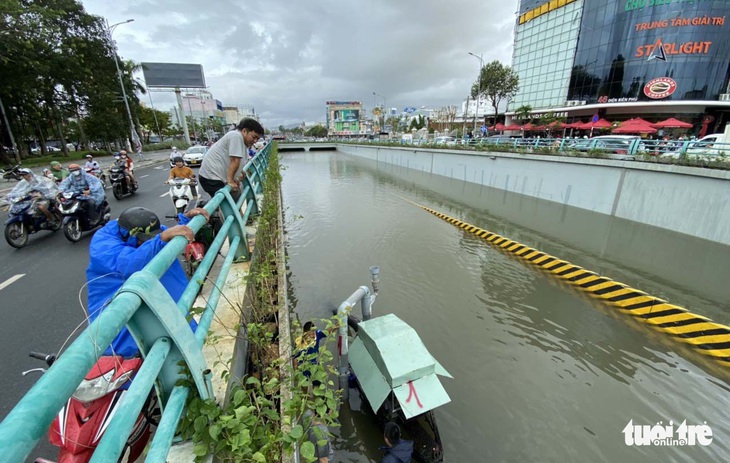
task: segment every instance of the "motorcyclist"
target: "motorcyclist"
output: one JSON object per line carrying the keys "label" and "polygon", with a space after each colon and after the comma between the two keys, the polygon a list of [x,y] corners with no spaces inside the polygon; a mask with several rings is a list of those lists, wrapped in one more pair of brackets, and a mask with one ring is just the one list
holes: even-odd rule
{"label": "motorcyclist", "polygon": [[43,177],[34,175],[30,169],[24,168],[18,170],[22,178],[8,195],[8,199],[12,201],[21,199],[29,195],[33,200],[33,204],[31,208],[31,213],[35,215],[39,210],[46,218],[50,224],[57,224],[58,220],[56,216],[50,212],[51,207],[54,203],[58,190],[56,184],[50,179]]}
{"label": "motorcyclist", "polygon": [[89,217],[94,210],[95,212],[105,199],[105,194],[104,189],[99,179],[89,174],[82,170],[80,165],[72,163],[69,167],[70,175],[59,185],[59,189],[62,193],[69,192],[69,191],[81,196],[76,196],[81,202],[85,212]]}
{"label": "motorcyclist", "polygon": [[53,161],[50,163],[51,169],[51,173],[55,179],[56,183],[59,183],[65,179],[69,175],[69,171],[63,168],[62,164],[57,161]]}
{"label": "motorcyclist", "polygon": [[127,179],[127,185],[131,191],[131,185],[138,186],[136,180],[134,176],[134,163],[132,159],[127,156],[126,150],[122,150],[119,152],[120,160],[124,165],[125,169],[125,175]]}
{"label": "motorcyclist", "polygon": [[98,178],[102,175],[102,171],[101,167],[98,162],[94,160],[92,154],[88,154],[84,157],[86,158],[85,169],[90,170],[92,174]]}
{"label": "motorcyclist", "polygon": [[[113,220],[95,233],[90,244],[90,263],[87,269],[89,321],[96,319],[129,277],[134,273],[142,269],[159,253],[170,240],[177,236],[183,236],[190,242],[195,238],[192,229],[184,225],[179,225],[168,228],[160,224],[159,218],[150,210],[140,207],[134,207],[124,211],[117,220]],[[160,280],[173,300],[178,301],[187,286],[188,280],[179,261],[175,260]],[[139,351],[130,333],[124,327],[106,351],[105,355],[115,354],[130,357],[136,355]],[[196,208],[184,213],[187,220],[197,215],[204,215],[208,220],[208,212],[204,209]],[[196,325],[192,320],[191,326],[194,330]]]}
{"label": "motorcyclist", "polygon": [[182,155],[178,152],[178,148],[174,146],[173,145],[170,155],[170,161],[174,163],[175,158],[176,158]]}
{"label": "motorcyclist", "polygon": [[170,180],[177,178],[190,179],[191,183],[190,185],[193,197],[193,201],[197,199],[197,190],[195,186],[195,175],[194,171],[190,168],[184,165],[184,161],[182,157],[179,156],[173,159],[175,166],[170,170],[170,174],[168,180],[164,183],[169,184]]}

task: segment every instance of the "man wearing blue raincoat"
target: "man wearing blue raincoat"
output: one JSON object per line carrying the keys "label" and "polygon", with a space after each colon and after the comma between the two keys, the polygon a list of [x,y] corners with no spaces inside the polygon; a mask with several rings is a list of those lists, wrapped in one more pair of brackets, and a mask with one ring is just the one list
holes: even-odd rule
{"label": "man wearing blue raincoat", "polygon": [[[123,212],[118,219],[110,222],[96,232],[90,244],[90,263],[87,269],[89,323],[95,320],[130,276],[145,267],[164,247],[174,236],[184,236],[191,242],[194,238],[193,230],[185,225],[179,225],[168,228],[161,225],[159,219],[153,212],[141,207],[133,207]],[[182,295],[188,283],[187,277],[179,261],[175,260],[160,280],[172,298],[177,302]],[[137,355],[139,350],[129,331],[124,327],[103,355],[120,355],[127,358]],[[187,221],[197,215],[203,215],[208,219],[208,212],[201,208],[195,208],[184,214]],[[197,324],[192,320],[191,326],[194,330]]]}
{"label": "man wearing blue raincoat", "polygon": [[105,198],[105,194],[104,189],[99,179],[83,171],[79,164],[70,164],[69,169],[70,175],[64,179],[58,187],[61,193],[70,192],[81,195],[77,197],[83,201],[82,205],[87,215],[96,214],[100,213],[99,208]]}

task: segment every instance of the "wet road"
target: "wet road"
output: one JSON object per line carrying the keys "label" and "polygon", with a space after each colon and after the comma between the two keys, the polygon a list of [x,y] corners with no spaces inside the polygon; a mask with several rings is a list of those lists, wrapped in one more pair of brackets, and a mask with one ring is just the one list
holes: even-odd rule
{"label": "wet road", "polygon": [[[623,282],[726,324],[730,323],[727,291],[720,287],[710,291],[684,285],[677,271],[649,263],[645,266],[624,257],[619,245],[600,231],[606,227],[605,218],[574,210],[551,210],[555,205],[498,191],[331,152],[281,154],[284,170],[283,191],[292,302],[301,319],[324,318],[358,286],[369,283],[369,265],[381,266],[381,290],[373,314],[394,312],[417,330],[429,350],[455,378],[441,380],[453,401],[437,410],[447,461],[532,461],[713,462],[730,460],[730,420],[726,415],[730,390],[728,375],[694,353],[564,285],[413,205],[410,201],[421,204]],[[628,224],[611,223],[614,236],[630,234],[635,249],[658,248],[709,267],[702,270],[727,281],[730,277],[727,261],[716,257],[728,249]],[[336,443],[338,461],[379,461],[380,434],[368,415],[343,407]],[[628,446],[622,432],[631,419],[635,425],[673,424],[675,430],[683,422],[709,425],[714,437],[710,446]],[[555,215],[575,229],[576,237],[555,233],[555,224],[545,217]]]}

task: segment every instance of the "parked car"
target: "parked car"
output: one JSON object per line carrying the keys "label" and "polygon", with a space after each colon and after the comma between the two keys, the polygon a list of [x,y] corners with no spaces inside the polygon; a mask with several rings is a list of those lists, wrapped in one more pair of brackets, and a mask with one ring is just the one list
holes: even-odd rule
{"label": "parked car", "polygon": [[569,149],[585,152],[593,149],[598,150],[602,150],[608,152],[608,157],[612,159],[625,160],[635,160],[635,155],[629,153],[636,139],[640,141],[641,137],[637,135],[606,135],[604,136],[598,136],[588,139],[580,139],[573,141],[568,145]]}
{"label": "parked car", "polygon": [[456,140],[454,137],[446,136],[439,136],[441,137],[436,137],[434,140],[434,144],[437,145],[455,146],[456,144]]}
{"label": "parked car", "polygon": [[687,149],[687,155],[709,155],[713,156],[720,155],[730,155],[730,139],[728,139],[724,133],[717,133],[715,134],[707,135],[694,142],[690,143]]}
{"label": "parked car", "polygon": [[199,166],[202,162],[204,156],[208,149],[206,146],[194,146],[187,149],[183,155],[183,159],[186,165],[191,166]]}

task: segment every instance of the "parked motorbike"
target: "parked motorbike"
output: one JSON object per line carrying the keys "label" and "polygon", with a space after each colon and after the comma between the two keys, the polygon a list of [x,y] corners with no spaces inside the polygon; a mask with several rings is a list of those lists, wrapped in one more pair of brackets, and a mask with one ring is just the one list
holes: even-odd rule
{"label": "parked motorbike", "polygon": [[112,185],[112,189],[114,196],[117,200],[120,200],[127,196],[135,193],[137,189],[137,184],[133,182],[130,188],[127,184],[127,181],[125,175],[126,167],[122,161],[116,161],[110,169],[110,178]]}
{"label": "parked motorbike", "polygon": [[3,179],[10,180],[21,180],[22,178],[21,174],[19,173],[20,165],[15,165],[15,166],[11,168],[2,172]]}
{"label": "parked motorbike", "polygon": [[[36,200],[31,194],[24,197],[11,199],[8,214],[8,218],[5,223],[4,235],[8,244],[15,248],[22,248],[27,244],[29,235],[42,230],[58,231],[61,227],[60,219],[53,223],[49,223],[45,215],[39,212],[33,213],[33,204]],[[49,211],[53,214],[57,215],[54,207],[49,207]]]}
{"label": "parked motorbike", "polygon": [[103,171],[103,170],[99,172],[95,172],[93,169],[86,167],[85,172],[98,178],[101,182],[104,189],[108,188],[107,187],[107,178]]}
{"label": "parked motorbike", "polygon": [[[90,461],[111,419],[114,415],[134,376],[140,370],[143,360],[139,357],[125,359],[120,356],[101,356],[94,365],[66,404],[53,421],[49,430],[49,440],[52,445],[59,447],[58,463],[78,463]],[[149,440],[152,425],[157,426],[159,419],[159,412],[156,395],[153,388],[139,415],[122,453],[126,461],[136,461],[142,454]],[[45,361],[49,368],[57,357],[53,355],[31,352],[29,356]],[[25,375],[34,371],[46,372],[46,368],[36,368],[22,373]],[[42,458],[35,461],[46,462]]]}
{"label": "parked motorbike", "polygon": [[192,192],[191,185],[195,184],[194,180],[186,178],[174,178],[167,181],[171,186],[169,193],[177,213],[184,212],[188,205],[192,197]]}
{"label": "parked motorbike", "polygon": [[81,238],[83,232],[95,229],[97,227],[105,225],[111,219],[111,209],[106,199],[98,206],[88,212],[81,206],[85,196],[72,192],[66,192],[61,194],[58,204],[58,211],[64,217],[62,226],[65,237],[72,242],[78,242]]}

